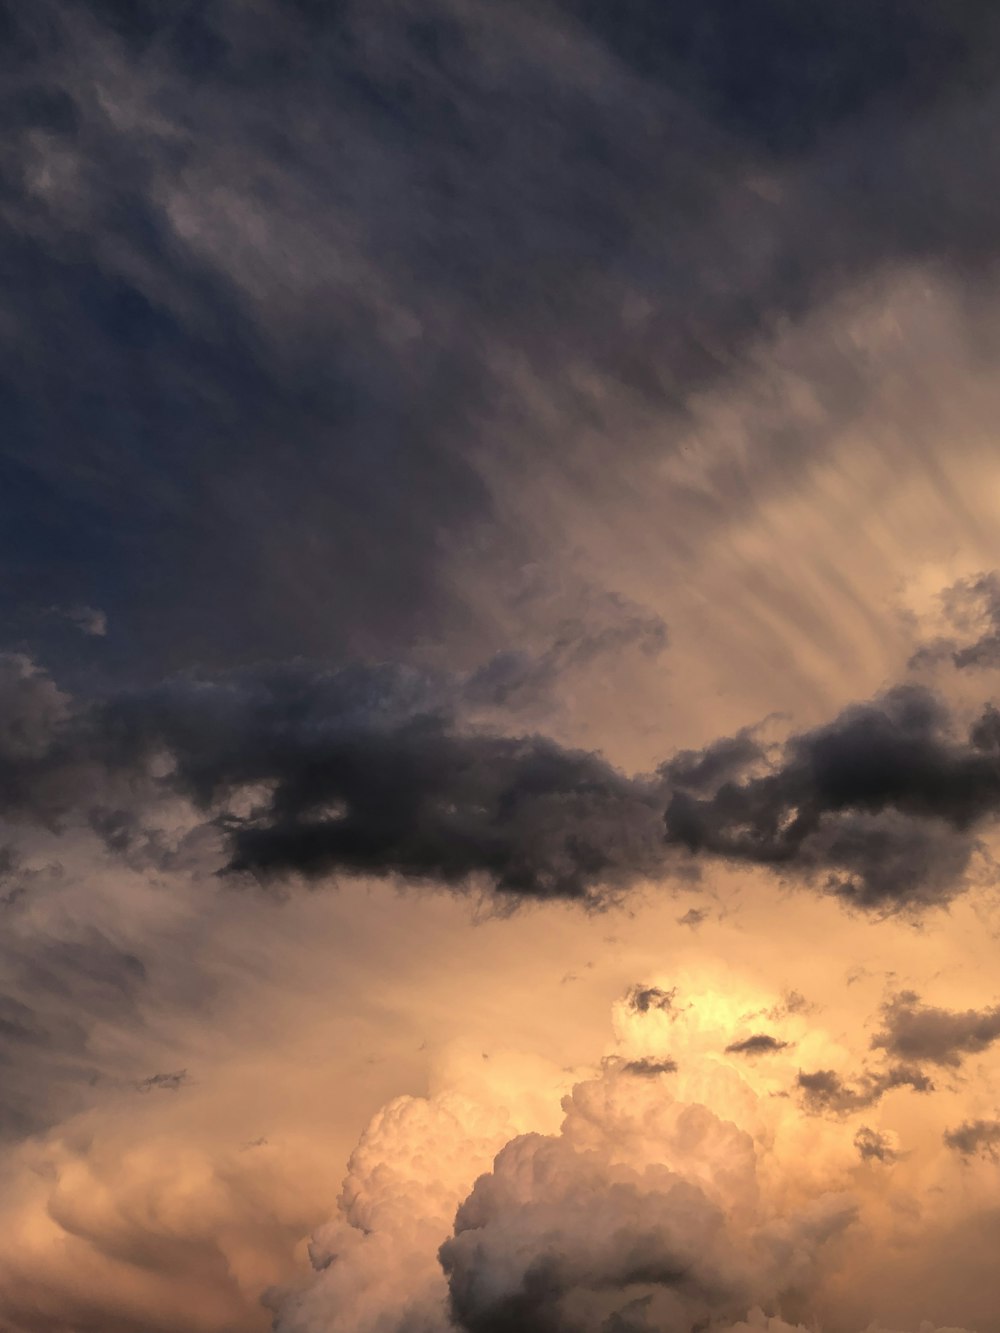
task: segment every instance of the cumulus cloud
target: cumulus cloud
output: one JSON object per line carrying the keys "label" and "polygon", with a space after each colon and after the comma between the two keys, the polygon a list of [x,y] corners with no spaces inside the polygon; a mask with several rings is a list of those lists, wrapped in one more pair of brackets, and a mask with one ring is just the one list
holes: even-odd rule
{"label": "cumulus cloud", "polygon": [[451,1312],[457,1326],[471,1333],[498,1333],[527,1326],[555,1330],[598,1330],[618,1321],[634,1327],[693,1327],[705,1319],[747,1304],[754,1278],[718,1206],[700,1188],[666,1168],[638,1171],[603,1160],[598,1154],[576,1152],[563,1140],[531,1135],[509,1143],[457,1212],[454,1237],[441,1247],[441,1262],[448,1279]]}
{"label": "cumulus cloud", "polygon": [[377,1116],[352,1160],[337,1220],[315,1236],[310,1252],[317,1276],[296,1292],[275,1292],[269,1297],[280,1333],[313,1333],[318,1329],[433,1329],[500,1330],[510,1328],[696,1328],[706,1316],[721,1321],[806,1275],[823,1247],[853,1222],[856,1208],[850,1199],[830,1196],[781,1221],[762,1219],[750,1135],[699,1105],[682,1103],[620,1062],[577,1088],[565,1102],[566,1119],[559,1135],[526,1134],[509,1140],[458,1207],[453,1226],[448,1210],[456,1179],[471,1181],[489,1145],[490,1133],[475,1138],[475,1127],[502,1128],[470,1104],[402,1099]]}
{"label": "cumulus cloud", "polygon": [[966,1056],[986,1051],[1000,1036],[1000,1005],[979,1011],[971,1010],[955,1012],[923,1004],[915,993],[907,991],[899,994],[883,1006],[882,1014],[885,1027],[872,1038],[872,1048],[885,1050],[889,1056],[916,1062],[923,1061],[941,1066],[957,1068]]}
{"label": "cumulus cloud", "polygon": [[[563,1100],[564,1119],[558,1133],[518,1132],[478,1104],[449,1093],[430,1100],[400,1098],[376,1116],[353,1157],[336,1219],[314,1237],[310,1250],[315,1275],[295,1288],[268,1297],[279,1333],[358,1329],[392,1333],[501,1333],[527,1327],[558,1333],[717,1329],[722,1333],[795,1333],[815,1326],[815,1298],[855,1232],[862,1234],[865,1198],[847,1188],[848,1168],[830,1170],[830,1183],[791,1192],[782,1172],[796,1173],[799,1153],[784,1106],[745,1089],[721,1110],[681,1095],[675,1082],[649,1077],[638,1061],[607,1057],[596,1075],[577,1084]],[[692,1061],[704,1066],[702,1086],[722,1096],[727,1084],[709,1079],[713,1025],[699,1026],[699,1002],[692,995],[684,1008]],[[861,1126],[852,1144],[861,1161],[890,1164],[899,1158],[894,1132]],[[636,1009],[625,996],[618,1012],[638,1030],[649,1024],[657,1011]],[[838,1161],[839,1125],[827,1121],[819,1142]],[[766,1111],[771,1128],[763,1132],[756,1118]]]}
{"label": "cumulus cloud", "polygon": [[505,1112],[473,1102],[459,1094],[445,1093],[434,1099],[399,1098],[376,1114],[351,1158],[335,1219],[315,1234],[310,1246],[310,1258],[317,1276],[294,1291],[273,1291],[266,1300],[274,1311],[274,1333],[381,1333],[386,1330],[438,1333],[447,1327],[445,1291],[435,1253],[472,1178],[485,1168],[511,1134]]}

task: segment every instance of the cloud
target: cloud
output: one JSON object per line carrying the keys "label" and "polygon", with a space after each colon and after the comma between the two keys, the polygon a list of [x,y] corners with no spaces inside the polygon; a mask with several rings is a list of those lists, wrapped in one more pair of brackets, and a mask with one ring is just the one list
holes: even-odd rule
{"label": "cloud", "polygon": [[1000,1159],[1000,1121],[979,1119],[964,1122],[956,1128],[945,1132],[944,1139],[946,1146],[967,1158],[975,1156],[983,1156],[995,1161]]}
{"label": "cloud", "polygon": [[640,1077],[655,1077],[663,1073],[672,1073],[677,1071],[677,1062],[670,1058],[643,1057],[643,1058],[622,1062],[621,1067],[622,1072]]}
{"label": "cloud", "polygon": [[656,783],[625,777],[597,754],[566,749],[541,736],[505,736],[464,728],[444,702],[422,696],[418,685],[390,671],[351,670],[331,674],[289,669],[259,677],[249,673],[223,682],[174,682],[153,693],[127,700],[106,715],[108,733],[117,731],[129,746],[161,747],[173,760],[172,786],[209,808],[255,785],[264,791],[252,813],[221,815],[220,822],[232,849],[228,869],[266,876],[296,872],[311,878],[334,873],[392,874],[458,885],[478,878],[511,895],[592,899],[660,871],[664,857]]}
{"label": "cloud", "polygon": [[[278,1333],[361,1330],[385,1333],[497,1333],[528,1327],[552,1333],[629,1333],[666,1328],[683,1333],[710,1326],[724,1333],[795,1333],[818,1326],[854,1328],[854,1321],[836,1323],[841,1281],[850,1281],[854,1253],[900,1242],[884,1229],[878,1172],[858,1173],[856,1161],[899,1165],[896,1206],[904,1216],[927,1181],[908,1182],[895,1131],[859,1126],[852,1144],[836,1119],[802,1121],[790,1101],[771,1098],[765,1076],[752,1086],[717,1059],[716,1033],[727,1008],[746,1009],[749,996],[731,987],[715,993],[686,993],[675,1025],[688,1053],[678,1079],[638,1077],[625,1057],[610,1054],[562,1100],[564,1119],[558,1132],[538,1133],[519,1125],[491,1150],[506,1128],[480,1104],[450,1092],[430,1099],[400,1098],[376,1116],[353,1158],[336,1217],[312,1241],[313,1275],[298,1286],[268,1296]],[[636,1039],[656,1015],[633,1007],[625,995],[615,1011]],[[520,1100],[513,1083],[493,1088],[497,1102]]]}
{"label": "cloud", "polygon": [[677,918],[677,924],[687,926],[694,930],[704,922],[708,917],[708,912],[703,909],[695,908],[689,908],[681,917]]}
{"label": "cloud", "polygon": [[225,869],[266,878],[367,874],[494,889],[507,897],[564,898],[599,904],[640,881],[686,870],[683,853],[765,866],[783,876],[795,875],[853,906],[879,913],[943,905],[962,890],[979,829],[1000,808],[1000,751],[983,741],[980,722],[964,740],[944,703],[924,688],[901,685],[870,703],[851,706],[826,726],[791,736],[775,754],[745,737],[676,756],[651,776],[627,776],[595,751],[568,748],[539,733],[522,735],[476,723],[464,691],[468,679],[386,665],[324,669],[304,663],[177,677],[88,703],[63,694],[47,675],[23,657],[7,656],[1,664],[9,698],[6,739],[0,735],[0,796],[9,818],[51,826],[82,818],[122,850],[156,846],[155,828],[142,809],[169,793],[187,799],[228,848]]}
{"label": "cloud", "polygon": [[[697,853],[803,875],[852,906],[877,911],[945,903],[957,892],[975,847],[974,827],[995,814],[1000,800],[1000,766],[996,752],[955,734],[955,725],[942,700],[921,687],[902,684],[870,703],[850,707],[825,726],[789,738],[774,764],[757,745],[757,773],[745,775],[751,755],[746,742],[740,744],[729,763],[713,768],[713,791],[702,795],[702,770],[689,756],[663,767],[664,778],[676,788],[665,811],[669,842]],[[718,743],[705,752],[707,759],[721,753]],[[695,773],[694,787],[687,786],[687,773]]]}
{"label": "cloud", "polygon": [[899,1154],[892,1135],[872,1129],[867,1126],[860,1126],[854,1137],[854,1144],[862,1161],[877,1161],[884,1164],[891,1164],[898,1160]]}
{"label": "cloud", "polygon": [[568,676],[598,662],[617,663],[631,651],[653,661],[662,656],[668,644],[668,630],[661,617],[613,593],[597,599],[592,593],[584,602],[578,614],[561,619],[553,642],[539,652],[511,649],[497,653],[482,666],[471,672],[463,688],[463,696],[471,703],[511,709],[544,705],[552,706],[557,685],[564,686]]}
{"label": "cloud", "polygon": [[458,1327],[471,1333],[529,1326],[554,1330],[667,1327],[690,1331],[709,1319],[722,1324],[760,1299],[778,1301],[780,1289],[805,1280],[824,1245],[851,1225],[857,1207],[849,1198],[829,1196],[779,1220],[767,1220],[760,1197],[753,1141],[748,1134],[702,1105],[676,1101],[661,1082],[628,1079],[626,1067],[606,1065],[601,1078],[579,1084],[565,1101],[566,1119],[559,1136],[527,1135],[508,1143],[459,1209],[453,1236],[441,1247],[441,1262],[448,1279],[451,1313]]}
{"label": "cloud", "polygon": [[[633,887],[718,865],[756,866],[879,915],[952,901],[995,814],[996,717],[987,709],[967,737],[944,713],[899,760],[881,797],[858,783],[886,766],[885,729],[914,740],[901,703],[876,699],[853,734],[849,793],[832,791],[814,723],[896,670],[874,607],[902,561],[978,537],[964,520],[966,490],[995,529],[968,443],[992,410],[921,436],[929,402],[968,401],[941,388],[949,358],[988,380],[999,238],[995,6],[878,0],[860,5],[451,0],[192,4],[39,1],[5,7],[0,434],[0,611],[6,644],[52,664],[51,676],[17,652],[0,660],[0,1126],[33,1137],[119,1086],[128,1115],[191,1117],[211,1060],[200,1039],[171,1050],[170,1020],[195,1008],[200,986],[238,990],[272,941],[267,895],[229,892],[249,880],[383,878],[420,883],[430,939],[441,887],[605,906]],[[198,1324],[248,1329],[272,1238],[268,1222],[230,1230],[230,1216],[268,1218],[267,1189],[247,1196],[197,1151],[172,1157],[151,1137],[147,1157],[59,1160],[59,1207],[9,1234],[69,1256],[18,1288],[19,1321],[86,1328],[184,1327],[184,1295]],[[399,1138],[427,1144],[429,1169],[400,1183],[391,1225],[351,1197],[340,1258],[323,1270],[353,1333],[394,1293],[389,1315],[417,1325],[445,1318],[443,1277],[431,1252],[451,1226],[455,1191],[417,1248],[396,1240],[435,1192],[436,1130],[413,1123]],[[636,1007],[660,1041],[624,1061],[622,1103],[694,1078],[667,987],[640,986]],[[605,1220],[635,1206],[642,1234],[673,1225],[639,1186],[650,1164],[607,1160],[593,1178]],[[705,1081],[793,1080],[787,1058],[724,1057],[731,1034],[763,1036],[727,1012]],[[804,720],[781,751],[743,724],[775,704],[751,695],[758,661]],[[516,593],[524,569],[557,566],[587,589],[563,614],[526,609]],[[108,1298],[58,1294],[116,1286],[90,1254],[130,1256],[158,1285],[149,1306]],[[350,895],[338,933],[315,931],[330,977],[353,965],[363,892]],[[570,1227],[549,1308],[572,1303],[586,1237]],[[636,722],[630,731],[572,697],[586,679]],[[841,441],[855,427],[885,473],[892,504]],[[371,1195],[408,1146],[386,1133],[379,1163],[358,1171]],[[878,513],[858,550],[843,548],[860,492]],[[955,647],[986,666],[995,629],[988,617]],[[474,1163],[489,1135],[461,1137],[465,1111],[438,1122]],[[859,1067],[801,1042],[794,1049],[807,1070]],[[584,1132],[579,1113],[561,1167],[568,1199]],[[228,914],[246,957],[235,965],[224,932],[198,928]],[[628,1266],[607,1248],[592,1257],[613,1288]],[[238,1269],[249,1305],[212,1303]],[[907,484],[930,476],[938,508],[920,509]],[[884,1074],[847,1079],[843,1096],[868,1097]],[[672,922],[664,917],[667,951],[701,941]],[[320,988],[301,1029],[325,1022],[330,993]],[[619,1318],[636,1323],[672,1296],[665,1289]],[[728,1217],[706,1167],[692,1184]],[[652,777],[640,771],[677,746],[686,749]],[[330,1133],[352,1115],[336,1094]],[[199,1083],[165,1095],[184,1067]],[[788,686],[813,671],[811,699]],[[431,1294],[411,1306],[407,1275]],[[301,896],[286,915],[313,925]],[[649,953],[621,976],[649,976]],[[923,797],[899,780],[924,773]]]}
{"label": "cloud", "polygon": [[1000,1036],[1000,1006],[978,1011],[955,1012],[923,1004],[915,993],[907,991],[900,993],[883,1006],[882,1014],[885,1027],[872,1038],[872,1049],[883,1049],[890,1056],[904,1060],[957,1068],[966,1056],[986,1051]]}
{"label": "cloud", "polygon": [[[104,608],[122,634],[108,649],[108,668],[125,674],[302,654],[399,653],[442,626],[474,640],[484,616],[457,596],[452,574],[476,551],[501,552],[503,564],[549,551],[496,503],[496,475],[523,476],[523,441],[573,474],[595,439],[524,407],[508,368],[520,361],[585,405],[580,383],[615,384],[629,408],[682,418],[692,393],[726,379],[783,318],[797,320],[840,290],[894,265],[937,263],[966,283],[995,256],[993,105],[987,79],[998,28],[982,7],[876,6],[802,16],[771,0],[747,19],[719,2],[667,20],[645,0],[611,23],[588,4],[453,4],[316,7],[227,1],[178,15],[145,0],[128,7],[40,2],[11,20],[10,186],[1,217],[11,328],[2,558],[13,574],[3,605],[13,620],[56,601]],[[601,470],[621,458],[626,438],[612,429],[599,447]],[[790,457],[788,442],[759,442],[760,455]],[[487,464],[476,450],[485,422],[493,447]],[[657,429],[655,449],[670,451],[669,433]]]}
{"label": "cloud", "polygon": [[188,1071],[183,1069],[178,1071],[157,1073],[140,1080],[136,1085],[138,1090],[145,1093],[157,1090],[176,1091],[184,1084],[189,1081]]}
{"label": "cloud", "polygon": [[[145,1120],[134,1135],[104,1116],[90,1121],[82,1142],[74,1125],[35,1147],[35,1153],[12,1160],[18,1188],[5,1199],[5,1219],[16,1239],[4,1256],[3,1318],[9,1328],[40,1333],[46,1328],[99,1329],[120,1333],[139,1327],[162,1333],[195,1328],[231,1333],[261,1326],[259,1301],[262,1287],[294,1271],[293,1252],[299,1236],[319,1219],[308,1166],[294,1164],[294,1152],[261,1149],[249,1154],[164,1131],[163,1122]],[[325,1170],[313,1162],[312,1175]]]}
{"label": "cloud", "polygon": [[[298,1287],[268,1297],[279,1333],[430,1330],[524,1327],[600,1327],[600,1319],[648,1307],[650,1316],[694,1320],[705,1310],[748,1309],[759,1271],[743,1247],[743,1226],[758,1207],[754,1144],[749,1134],[700,1105],[678,1101],[667,1084],[621,1058],[607,1057],[596,1076],[576,1085],[563,1102],[565,1118],[559,1134],[526,1133],[501,1113],[451,1090],[430,1099],[398,1098],[375,1117],[352,1158],[336,1218],[314,1238],[310,1251],[315,1275]],[[837,1221],[812,1219],[797,1242],[779,1225],[761,1242],[766,1262],[808,1271],[806,1233],[848,1225],[849,1210]],[[493,1090],[503,1100],[519,1101],[516,1086]]]}
{"label": "cloud", "polygon": [[815,1008],[806,997],[796,990],[792,989],[785,992],[780,1003],[769,1009],[766,1014],[769,1019],[776,1020],[784,1018],[788,1016],[807,1013]]}
{"label": "cloud", "polygon": [[391,875],[455,885],[478,881],[511,895],[593,900],[660,871],[665,858],[657,782],[627,777],[595,753],[567,749],[540,735],[512,736],[474,729],[456,717],[455,699],[430,678],[391,668],[353,668],[337,672],[296,666],[210,679],[174,679],[150,690],[126,693],[94,706],[73,709],[46,676],[18,659],[7,663],[9,700],[6,742],[0,735],[0,795],[7,817],[49,824],[85,819],[122,850],[129,850],[158,797],[172,793],[185,797],[215,825],[230,847],[227,869],[267,877],[296,874],[310,878],[339,873]]}
{"label": "cloud", "polygon": [[390,1329],[415,1333],[446,1333],[446,1293],[435,1251],[449,1227],[471,1176],[486,1168],[511,1133],[505,1112],[482,1106],[453,1091],[428,1100],[410,1097],[396,1099],[376,1114],[351,1158],[335,1219],[313,1236],[309,1253],[315,1276],[297,1289],[272,1291],[265,1300],[274,1312],[274,1333],[378,1333]]}
{"label": "cloud", "polygon": [[[48,1127],[86,1105],[94,1084],[102,1081],[101,1059],[93,1048],[94,1033],[121,1016],[123,1011],[135,1012],[147,982],[147,969],[142,959],[123,944],[94,927],[69,927],[64,936],[24,937],[20,929],[13,929],[0,956],[0,1065],[5,1071],[0,1087],[0,1140],[19,1139]],[[143,1028],[141,1011],[133,1016],[137,1028]]]}
{"label": "cloud", "polygon": [[[759,1308],[748,1313],[748,1319],[719,1332],[722,1333],[812,1333],[802,1324],[793,1326],[779,1317],[768,1316]],[[917,1333],[968,1333],[964,1330],[952,1327],[944,1328],[936,1328],[930,1320],[923,1320]],[[892,1331],[884,1328],[876,1322],[871,1322],[863,1333],[892,1333]]]}
{"label": "cloud", "polygon": [[786,1049],[789,1043],[781,1040],[769,1034],[754,1034],[743,1039],[730,1043],[726,1048],[726,1053],[752,1055],[770,1053]]}
{"label": "cloud", "polygon": [[833,1069],[822,1069],[809,1073],[800,1071],[796,1084],[803,1094],[806,1108],[815,1112],[830,1112],[840,1115],[851,1114],[877,1104],[889,1092],[903,1087],[919,1093],[934,1092],[934,1084],[918,1067],[896,1065],[877,1073],[866,1071],[851,1084],[846,1082]]}
{"label": "cloud", "polygon": [[[626,0],[615,20],[577,0],[571,0],[570,10],[578,13],[622,58],[649,78],[677,83],[735,132],[776,153],[801,153],[834,128],[861,115],[872,97],[909,104],[914,96],[932,101],[977,66],[982,56],[976,46],[995,32],[993,18],[982,11],[966,10],[943,18],[934,5],[920,2],[901,13],[883,0],[863,11],[790,14],[776,3],[758,4],[752,17],[714,0],[698,11],[668,17],[644,0]],[[748,79],[743,66],[748,59],[754,63],[754,76]],[[896,58],[900,48],[908,51],[907,61]]]}
{"label": "cloud", "polygon": [[101,638],[107,636],[108,626],[106,614],[99,609],[83,604],[66,608],[58,607],[49,608],[48,614],[66,620],[86,636]]}
{"label": "cloud", "polygon": [[654,1010],[668,1012],[672,1009],[677,993],[676,989],[667,990],[654,986],[642,986],[638,985],[631,988],[626,995],[626,1003],[634,1012],[644,1014]]}
{"label": "cloud", "polygon": [[1000,576],[994,571],[982,572],[958,581],[945,589],[940,595],[942,613],[957,637],[942,636],[918,649],[913,659],[913,665],[949,660],[956,669],[991,669],[1000,665]]}
{"label": "cloud", "polygon": [[643,1327],[692,1327],[707,1317],[746,1302],[751,1279],[734,1252],[736,1247],[719,1210],[700,1189],[666,1169],[649,1168],[642,1173],[573,1151],[563,1140],[529,1136],[509,1143],[457,1212],[454,1237],[441,1246],[441,1262],[448,1280],[451,1312],[456,1325],[469,1333],[499,1333],[527,1326],[546,1330],[597,1330],[617,1320]]}

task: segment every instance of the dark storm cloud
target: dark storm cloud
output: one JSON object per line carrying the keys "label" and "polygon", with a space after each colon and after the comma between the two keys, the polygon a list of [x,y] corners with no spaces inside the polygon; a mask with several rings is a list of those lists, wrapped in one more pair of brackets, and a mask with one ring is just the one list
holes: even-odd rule
{"label": "dark storm cloud", "polygon": [[944,1139],[946,1146],[966,1157],[981,1156],[996,1160],[1000,1157],[1000,1121],[980,1119],[961,1123],[957,1128],[945,1132]]}
{"label": "dark storm cloud", "polygon": [[750,1055],[772,1053],[787,1048],[788,1043],[768,1034],[755,1034],[743,1039],[732,1043],[725,1048],[727,1053]]}
{"label": "dark storm cloud", "polygon": [[[683,853],[755,864],[807,881],[857,907],[882,912],[941,904],[960,891],[978,831],[1000,807],[1000,750],[982,734],[988,712],[963,738],[943,703],[923,688],[900,687],[870,703],[851,707],[825,727],[793,736],[778,751],[758,749],[751,763],[748,736],[707,747],[707,762],[687,751],[649,777],[624,775],[595,752],[568,749],[539,734],[518,735],[476,724],[466,678],[384,665],[326,670],[304,663],[210,675],[185,675],[89,702],[70,699],[25,658],[0,658],[0,684],[7,710],[0,731],[0,798],[9,827],[83,822],[128,859],[166,855],[150,809],[165,792],[188,798],[228,849],[225,869],[262,877],[368,874],[495,888],[508,895],[599,900],[645,878],[684,868]],[[670,1007],[671,994],[637,986],[630,1002],[639,1010]]]}
{"label": "dark storm cloud", "polygon": [[872,1048],[885,1050],[887,1055],[907,1061],[923,1062],[957,1068],[966,1056],[979,1053],[987,1049],[1000,1038],[1000,1005],[984,1010],[951,1011],[923,1004],[914,992],[902,992],[884,1006],[882,1012],[884,1027],[872,1040]]}
{"label": "dark storm cloud", "polygon": [[[178,6],[42,1],[2,8],[6,182],[0,201],[6,375],[0,388],[4,481],[0,494],[0,606],[15,640],[46,637],[83,680],[102,670],[153,672],[297,654],[403,653],[416,636],[466,625],[446,572],[468,542],[517,564],[530,539],[496,514],[475,456],[487,421],[494,465],[519,474],[541,448],[575,458],[574,430],[549,431],[521,415],[500,366],[515,352],[565,393],[571,419],[587,409],[563,383],[563,366],[578,365],[671,419],[694,391],[731,372],[750,341],[888,262],[935,259],[960,276],[998,253],[995,111],[984,77],[996,67],[997,15],[988,3],[938,4],[671,6],[631,0],[623,13],[576,0],[540,5],[342,3]],[[45,612],[53,606],[99,608],[109,631],[68,645]],[[760,462],[788,468],[792,450],[762,441]],[[731,478],[718,476],[723,511],[742,502]],[[652,308],[638,324],[621,315],[638,297]],[[606,462],[624,446],[611,431]]]}
{"label": "dark storm cloud", "polygon": [[754,737],[753,729],[744,729],[734,737],[723,737],[711,743],[703,751],[682,751],[671,759],[667,770],[671,783],[687,792],[701,795],[710,793],[726,782],[731,782],[759,764],[763,756],[760,744]]}
{"label": "dark storm cloud", "polygon": [[665,814],[668,841],[689,851],[806,876],[855,907],[877,910],[947,901],[957,889],[975,846],[975,828],[1000,807],[1000,751],[974,727],[970,739],[959,736],[946,706],[927,689],[901,685],[871,703],[850,707],[831,723],[787,740],[778,762],[770,762],[759,747],[756,772],[749,774],[745,741],[734,748],[728,769],[717,757],[726,753],[720,741],[706,751],[715,790],[704,792],[704,766],[691,754],[663,766],[662,773],[674,790]]}
{"label": "dark storm cloud", "polygon": [[899,1155],[888,1136],[866,1126],[861,1126],[855,1135],[853,1141],[861,1159],[866,1162],[875,1161],[888,1165],[892,1164],[897,1160]]}
{"label": "dark storm cloud", "polygon": [[232,849],[229,869],[266,875],[296,872],[311,877],[340,872],[395,874],[456,884],[481,877],[503,893],[583,899],[658,871],[664,858],[657,785],[625,777],[595,753],[567,750],[541,736],[511,737],[467,729],[450,716],[446,703],[412,698],[417,686],[389,672],[349,671],[327,675],[289,670],[262,676],[247,674],[217,684],[178,682],[119,706],[106,716],[124,744],[164,750],[174,762],[173,785],[207,809],[258,783],[265,788],[251,814],[220,817]]}
{"label": "dark storm cloud", "polygon": [[628,778],[595,753],[569,750],[540,735],[508,736],[477,729],[456,717],[456,684],[393,668],[354,668],[329,672],[298,666],[204,678],[176,678],[153,689],[119,694],[99,704],[74,708],[46,677],[19,660],[8,665],[10,706],[5,732],[0,729],[0,790],[8,820],[55,826],[84,818],[113,851],[158,853],[157,839],[143,828],[158,795],[183,794],[219,832],[229,849],[227,869],[263,877],[347,873],[401,876],[456,885],[479,881],[511,895],[597,899],[661,869],[665,858],[659,781]]}
{"label": "dark storm cloud", "polygon": [[810,1073],[800,1072],[796,1085],[802,1093],[805,1107],[812,1112],[828,1112],[841,1115],[863,1110],[878,1103],[886,1093],[901,1088],[908,1088],[915,1092],[926,1093],[934,1091],[934,1084],[918,1067],[897,1065],[876,1073],[866,1071],[851,1083],[847,1083],[833,1070],[818,1070]]}

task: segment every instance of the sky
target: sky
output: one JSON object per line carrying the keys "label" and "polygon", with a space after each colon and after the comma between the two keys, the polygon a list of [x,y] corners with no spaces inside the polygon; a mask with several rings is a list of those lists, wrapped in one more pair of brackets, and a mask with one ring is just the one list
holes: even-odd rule
{"label": "sky", "polygon": [[4,1333],[1000,1333],[1000,871],[1000,10],[983,0],[3,0],[0,227],[0,1330]]}

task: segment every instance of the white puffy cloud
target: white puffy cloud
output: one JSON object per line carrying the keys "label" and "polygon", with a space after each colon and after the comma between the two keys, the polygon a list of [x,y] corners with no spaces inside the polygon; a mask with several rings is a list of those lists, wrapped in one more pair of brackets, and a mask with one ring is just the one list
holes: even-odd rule
{"label": "white puffy cloud", "polygon": [[[804,1114],[793,1098],[775,1095],[775,1088],[793,1081],[801,1049],[832,1061],[840,1048],[800,997],[781,999],[729,976],[724,990],[707,976],[685,975],[632,988],[614,1007],[615,1049],[562,1098],[562,1125],[538,1109],[545,1086],[554,1102],[556,1072],[508,1052],[494,1060],[466,1049],[450,1051],[430,1098],[399,1097],[375,1116],[352,1157],[336,1217],[314,1235],[309,1249],[314,1272],[297,1287],[269,1293],[276,1333],[580,1333],[689,1333],[697,1327],[729,1333],[804,1333],[830,1312],[829,1278],[848,1268],[859,1246],[871,1245],[885,1209],[907,1212],[903,1193],[887,1206],[876,1174],[859,1162],[851,1125]],[[776,1038],[764,1061],[726,1048],[764,1025]]]}
{"label": "white puffy cloud", "polygon": [[485,1168],[513,1131],[506,1111],[483,1106],[456,1092],[444,1092],[432,1098],[398,1097],[375,1115],[351,1158],[336,1217],[313,1236],[309,1253],[316,1275],[295,1291],[273,1291],[267,1300],[275,1312],[275,1333],[403,1333],[434,1333],[447,1327],[446,1290],[436,1250],[450,1228],[455,1211],[474,1176]]}

